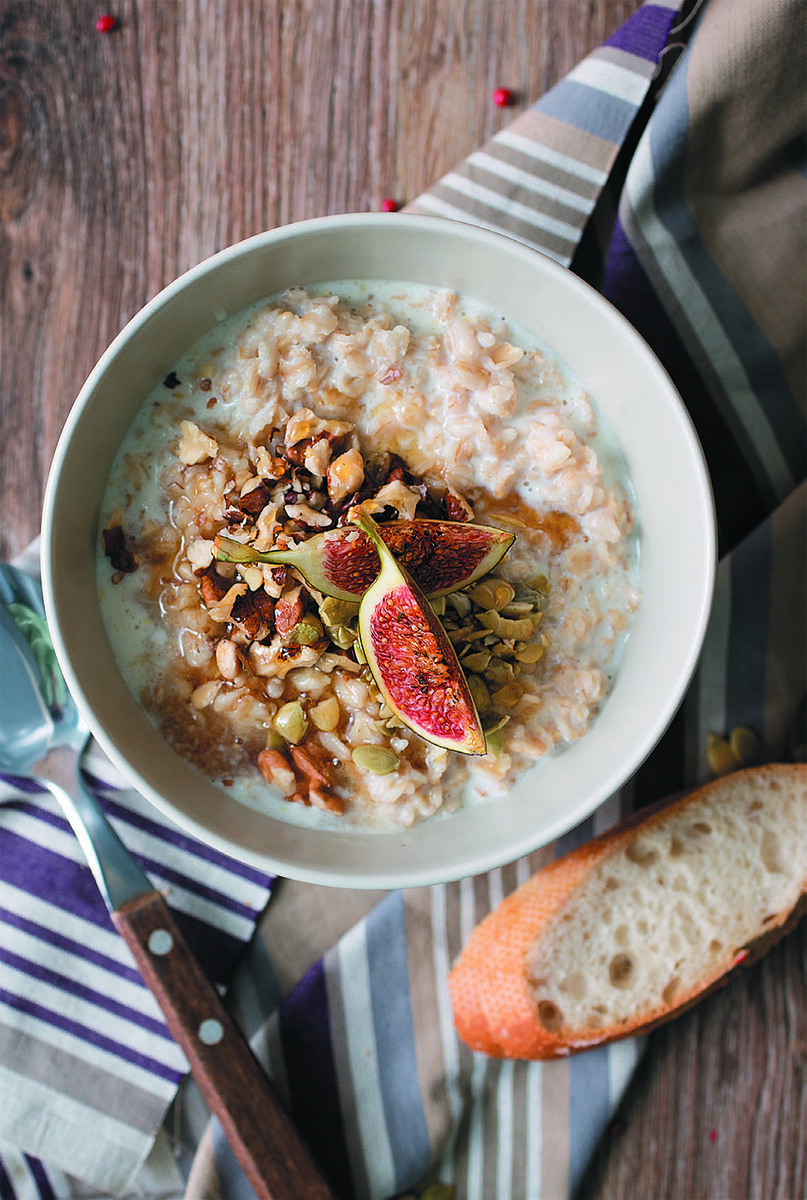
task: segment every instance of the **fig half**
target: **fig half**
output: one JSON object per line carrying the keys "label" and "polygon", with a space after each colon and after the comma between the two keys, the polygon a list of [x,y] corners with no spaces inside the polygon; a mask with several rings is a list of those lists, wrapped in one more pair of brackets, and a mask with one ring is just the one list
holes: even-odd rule
{"label": "fig half", "polygon": [[[467,586],[492,570],[513,544],[514,535],[495,528],[469,523],[416,519],[390,521],[374,527],[383,541],[429,597],[435,598]],[[225,562],[287,564],[297,569],[311,586],[324,594],[357,603],[376,577],[379,569],[378,557],[368,536],[351,525],[319,533],[288,549],[262,552],[220,533],[214,541],[214,556]]]}
{"label": "fig half", "polygon": [[453,646],[420,587],[406,569],[394,558],[373,518],[359,507],[351,512],[352,522],[364,532],[380,561],[380,570],[361,600],[358,623],[360,644],[368,666],[387,705],[410,729],[429,742],[467,755],[486,753],[486,743],[474,701]]}

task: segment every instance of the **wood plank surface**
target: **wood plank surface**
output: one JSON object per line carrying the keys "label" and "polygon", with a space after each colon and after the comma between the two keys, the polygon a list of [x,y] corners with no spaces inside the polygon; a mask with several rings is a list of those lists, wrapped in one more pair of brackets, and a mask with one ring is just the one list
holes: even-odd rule
{"label": "wood plank surface", "polygon": [[[83,380],[114,335],[141,306],[176,275],[233,241],[289,221],[337,212],[377,210],[385,197],[409,201],[538,97],[639,6],[637,0],[123,0],[110,6],[120,24],[111,34],[96,33],[95,22],[104,7],[93,0],[0,0],[0,555],[11,558],[38,532],[44,483],[60,429]],[[583,1190],[592,1200],[798,1200],[805,1196],[807,1108],[807,928],[800,929],[728,989],[656,1034]],[[514,89],[516,107],[499,110],[490,100],[497,84]]]}

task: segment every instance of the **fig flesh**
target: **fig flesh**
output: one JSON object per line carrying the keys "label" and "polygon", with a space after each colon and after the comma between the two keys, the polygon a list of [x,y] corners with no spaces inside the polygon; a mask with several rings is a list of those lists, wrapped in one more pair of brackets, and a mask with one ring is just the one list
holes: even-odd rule
{"label": "fig flesh", "polygon": [[454,648],[421,589],[406,569],[394,557],[369,514],[358,508],[351,513],[352,522],[364,532],[377,553],[382,568],[362,598],[359,610],[359,639],[367,664],[388,707],[414,732],[431,743],[465,754],[485,754],[486,744],[478,713]]}
{"label": "fig flesh", "polygon": [[[496,528],[469,523],[417,519],[390,521],[374,527],[396,558],[411,574],[428,597],[435,598],[467,586],[491,571],[511,547],[515,536]],[[220,533],[214,541],[214,555],[218,560],[228,562],[286,564],[295,567],[311,586],[324,594],[357,603],[379,573],[379,561],[371,539],[352,525],[319,533],[288,549],[262,552]]]}

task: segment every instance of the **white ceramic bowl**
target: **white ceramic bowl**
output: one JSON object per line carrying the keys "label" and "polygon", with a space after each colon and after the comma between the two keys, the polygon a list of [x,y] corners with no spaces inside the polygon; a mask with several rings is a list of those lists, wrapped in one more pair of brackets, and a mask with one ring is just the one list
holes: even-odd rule
{"label": "white ceramic bowl", "polygon": [[[47,613],[66,680],[100,745],[133,785],[158,808],[201,839],[254,864],[293,878],[329,885],[382,888],[421,885],[469,876],[516,859],[576,825],[628,779],[656,744],[679,705],[701,649],[712,596],[715,558],[713,502],[701,450],[681,400],[650,349],[615,309],[568,271],[520,244],[464,224],[416,216],[370,214],[323,218],[277,229],[226,249],[179,278],[149,303],[123,330],[96,366],[74,405],[58,445],[47,489],[43,533],[43,575]],[[184,351],[223,317],[293,284],[303,285],[342,278],[392,279],[457,289],[533,331],[562,357],[595,400],[622,445],[638,503],[642,601],[611,693],[591,731],[577,743],[541,762],[503,799],[391,833],[330,832],[302,828],[249,810],[210,782],[171,749],[152,726],[120,677],[103,629],[96,591],[95,556],[101,506],[111,461],[138,407]]]}

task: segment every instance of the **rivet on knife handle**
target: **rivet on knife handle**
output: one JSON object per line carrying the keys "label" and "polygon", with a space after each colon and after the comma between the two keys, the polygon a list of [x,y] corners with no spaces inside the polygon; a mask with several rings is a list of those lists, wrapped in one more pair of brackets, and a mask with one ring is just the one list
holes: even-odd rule
{"label": "rivet on knife handle", "polygon": [[259,1200],[333,1200],[333,1195],[274,1093],[264,1071],[190,951],[168,907],[159,892],[152,890],[126,902],[111,914],[113,922],[133,952],[143,979],[158,1001],[172,1034],[189,1060],[194,1077],[221,1125]]}

